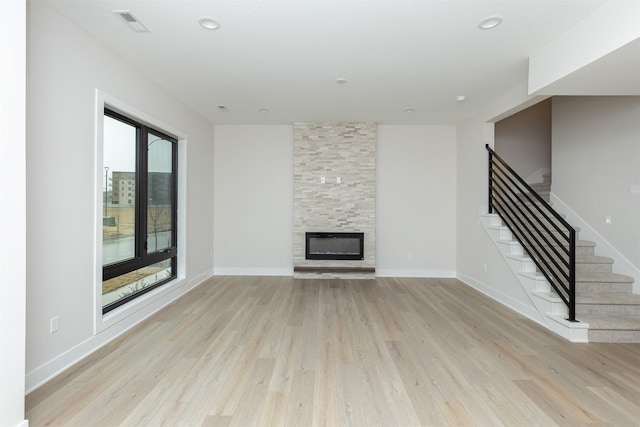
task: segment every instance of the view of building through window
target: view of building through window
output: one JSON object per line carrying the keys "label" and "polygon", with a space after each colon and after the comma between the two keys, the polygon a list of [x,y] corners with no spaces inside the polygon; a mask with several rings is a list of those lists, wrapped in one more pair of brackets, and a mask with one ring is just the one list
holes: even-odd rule
{"label": "view of building through window", "polygon": [[103,190],[104,194],[103,219],[103,266],[134,258],[135,254],[135,228],[136,224],[135,205],[136,151],[137,135],[137,129],[133,126],[105,115],[104,124],[104,171]]}
{"label": "view of building through window", "polygon": [[176,274],[176,189],[177,141],[128,117],[105,110],[104,124],[103,181],[103,243],[102,250],[103,274],[102,299],[104,313],[174,278]]}

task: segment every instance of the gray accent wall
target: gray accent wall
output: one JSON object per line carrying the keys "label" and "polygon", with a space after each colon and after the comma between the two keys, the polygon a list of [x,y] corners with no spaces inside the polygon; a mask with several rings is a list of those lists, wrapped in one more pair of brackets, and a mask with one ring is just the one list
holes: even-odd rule
{"label": "gray accent wall", "polygon": [[495,142],[494,149],[517,173],[529,183],[541,183],[543,174],[551,172],[551,106],[552,106],[550,98],[495,123]]}
{"label": "gray accent wall", "polygon": [[[293,266],[342,267],[375,267],[376,257],[376,138],[377,128],[375,123],[295,123],[294,128],[293,213]],[[363,232],[365,237],[364,246],[364,260],[360,261],[305,260],[305,232]],[[293,277],[374,277],[374,274],[366,275],[314,274],[307,273],[301,274],[296,273]]]}
{"label": "gray accent wall", "polygon": [[[640,196],[631,194],[631,187],[640,186],[640,96],[592,97],[568,97],[553,97],[553,193],[561,201],[568,206],[587,224],[635,267],[637,272],[640,268]],[[596,238],[583,229],[580,238],[591,240]],[[611,216],[611,224],[607,224],[604,219]],[[617,270],[623,274],[634,275],[630,272]],[[605,253],[598,253],[605,256],[613,256]],[[615,269],[620,266],[617,260]]]}

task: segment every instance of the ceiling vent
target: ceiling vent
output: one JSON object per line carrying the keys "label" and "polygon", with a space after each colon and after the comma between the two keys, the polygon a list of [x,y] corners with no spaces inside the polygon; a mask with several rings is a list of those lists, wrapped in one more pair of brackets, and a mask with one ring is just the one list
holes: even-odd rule
{"label": "ceiling vent", "polygon": [[143,24],[128,10],[117,10],[112,12],[121,18],[133,31],[138,32],[149,32],[149,29]]}

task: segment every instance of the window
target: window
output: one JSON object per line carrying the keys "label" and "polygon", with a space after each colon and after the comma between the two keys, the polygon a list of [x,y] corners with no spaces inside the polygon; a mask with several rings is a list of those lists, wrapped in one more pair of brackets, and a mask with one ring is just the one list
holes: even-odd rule
{"label": "window", "polygon": [[[103,238],[102,255],[102,313],[106,313],[176,278],[177,272],[177,186],[178,144],[177,139],[132,118],[105,108],[104,113],[103,157],[104,174],[103,179],[104,206],[102,234]],[[127,205],[113,198],[118,195],[112,191],[112,183],[120,181],[122,188],[125,180],[132,185]]]}

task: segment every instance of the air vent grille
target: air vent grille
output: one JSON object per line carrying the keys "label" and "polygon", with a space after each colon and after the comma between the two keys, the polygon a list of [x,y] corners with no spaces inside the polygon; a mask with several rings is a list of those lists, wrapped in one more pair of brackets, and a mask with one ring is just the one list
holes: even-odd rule
{"label": "air vent grille", "polygon": [[127,22],[137,22],[137,20],[131,13],[127,12],[123,12],[119,15]]}
{"label": "air vent grille", "polygon": [[133,31],[138,32],[149,32],[149,30],[140,20],[135,17],[131,11],[127,10],[116,10],[112,12],[121,18]]}

